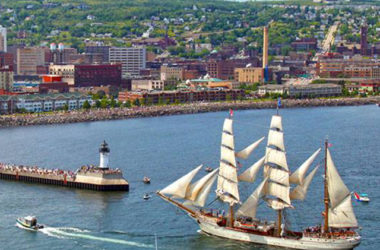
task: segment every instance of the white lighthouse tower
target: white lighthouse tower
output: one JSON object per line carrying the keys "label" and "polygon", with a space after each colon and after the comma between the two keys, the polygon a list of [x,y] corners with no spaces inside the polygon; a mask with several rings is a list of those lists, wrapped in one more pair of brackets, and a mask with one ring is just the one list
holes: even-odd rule
{"label": "white lighthouse tower", "polygon": [[109,158],[110,150],[105,140],[101,145],[99,149],[100,157],[100,161],[99,168],[104,169],[108,169],[109,167]]}

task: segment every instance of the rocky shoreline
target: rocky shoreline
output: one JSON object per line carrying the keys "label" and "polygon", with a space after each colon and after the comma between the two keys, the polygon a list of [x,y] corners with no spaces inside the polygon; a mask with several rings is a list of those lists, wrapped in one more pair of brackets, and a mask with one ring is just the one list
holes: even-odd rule
{"label": "rocky shoreline", "polygon": [[[98,109],[71,111],[63,111],[51,113],[16,115],[4,115],[0,116],[0,127],[5,127],[28,126],[37,125],[58,124],[84,122],[123,119],[143,117],[152,117],[157,116],[200,113],[221,111],[231,109],[237,110],[252,109],[259,109],[276,108],[277,100],[265,101],[257,101],[247,100],[249,101],[225,102],[199,103],[176,105],[139,107],[127,108]],[[380,96],[375,97],[361,98],[314,99],[290,99],[282,100],[282,108],[310,107],[329,106],[345,106],[364,105],[380,103]]]}

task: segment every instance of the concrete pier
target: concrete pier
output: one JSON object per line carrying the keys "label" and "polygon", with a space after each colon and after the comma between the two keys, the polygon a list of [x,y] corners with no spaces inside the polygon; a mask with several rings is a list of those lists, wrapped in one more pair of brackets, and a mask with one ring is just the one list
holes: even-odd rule
{"label": "concrete pier", "polygon": [[44,169],[36,167],[21,166],[0,163],[0,179],[10,180],[24,182],[52,185],[67,187],[72,188],[85,189],[97,191],[129,191],[129,183],[124,179],[120,170],[114,170],[110,169],[104,170],[93,167],[93,168],[85,166],[79,169],[76,174],[71,171]]}

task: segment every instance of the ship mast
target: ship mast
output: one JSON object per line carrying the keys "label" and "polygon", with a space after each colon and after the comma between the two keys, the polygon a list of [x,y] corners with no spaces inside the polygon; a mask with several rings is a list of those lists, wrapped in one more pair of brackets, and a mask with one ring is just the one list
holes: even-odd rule
{"label": "ship mast", "polygon": [[281,236],[282,230],[281,226],[282,220],[282,213],[281,215],[282,209],[281,209],[279,210],[278,211],[278,226],[277,230],[278,232],[278,236]]}
{"label": "ship mast", "polygon": [[324,202],[325,206],[324,223],[324,233],[327,233],[328,231],[328,214],[329,204],[327,180],[327,153],[328,143],[328,139],[326,139],[325,142],[325,170],[324,187]]}

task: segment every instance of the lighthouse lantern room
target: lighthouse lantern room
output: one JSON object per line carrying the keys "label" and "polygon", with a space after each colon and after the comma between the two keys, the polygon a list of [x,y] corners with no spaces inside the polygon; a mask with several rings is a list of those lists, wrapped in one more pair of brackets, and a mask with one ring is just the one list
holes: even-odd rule
{"label": "lighthouse lantern room", "polygon": [[105,140],[104,140],[99,149],[100,157],[100,161],[99,168],[104,169],[108,169],[109,167],[109,158],[110,150],[108,146],[108,145]]}

